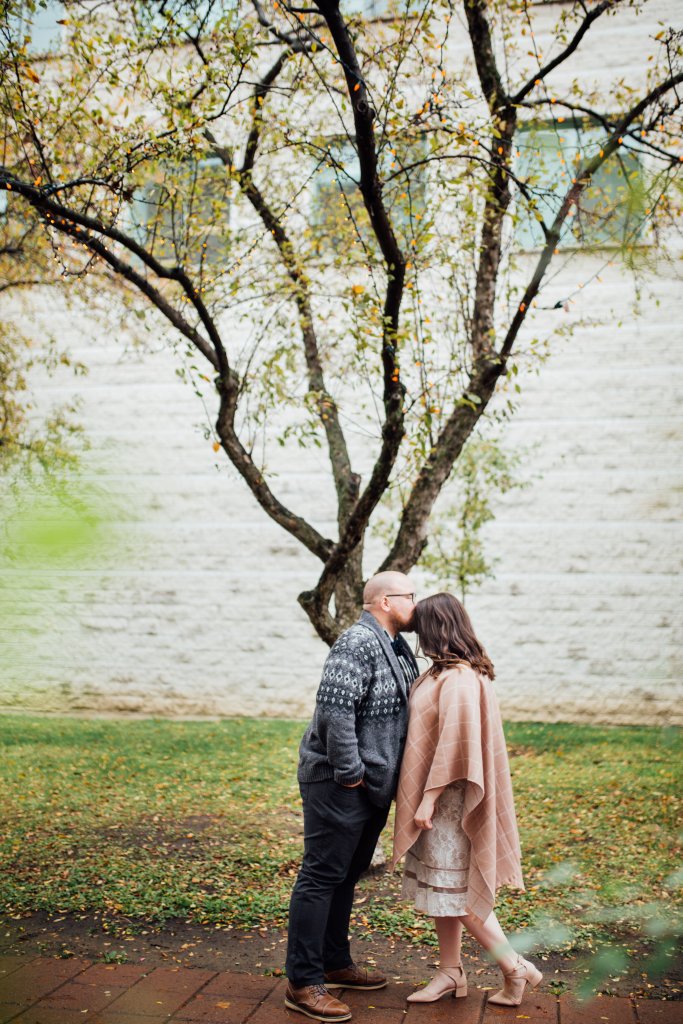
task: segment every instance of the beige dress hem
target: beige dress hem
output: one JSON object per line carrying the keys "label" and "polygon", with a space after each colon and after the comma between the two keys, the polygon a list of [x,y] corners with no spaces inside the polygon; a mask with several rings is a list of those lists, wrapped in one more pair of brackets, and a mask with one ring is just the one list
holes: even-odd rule
{"label": "beige dress hem", "polygon": [[470,842],[462,827],[462,819],[465,790],[465,781],[459,781],[446,787],[439,797],[432,820],[432,829],[424,830],[406,854],[402,885],[402,897],[414,902],[416,910],[434,917],[462,916],[468,912],[466,908],[470,854]]}

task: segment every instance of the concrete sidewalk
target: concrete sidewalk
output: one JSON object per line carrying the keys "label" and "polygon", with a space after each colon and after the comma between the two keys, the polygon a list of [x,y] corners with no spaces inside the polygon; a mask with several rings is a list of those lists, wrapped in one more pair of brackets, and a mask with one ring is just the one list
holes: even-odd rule
{"label": "concrete sidewalk", "polygon": [[[280,1024],[290,1021],[300,1024],[309,1018],[284,1009],[285,980],[281,978],[180,967],[147,968],[143,965],[94,963],[83,959],[0,957],[0,1024],[134,1024],[161,1024],[168,1021],[189,1024]],[[566,995],[559,998],[542,991],[527,994],[520,1007],[504,1009],[486,1005],[487,992],[472,988],[466,1000],[445,999],[437,1003],[409,1006],[404,999],[414,986],[390,982],[387,988],[374,992],[341,992],[340,997],[352,1007],[354,1024],[399,1024],[407,1019],[414,1024],[490,1024],[500,1021],[571,1024],[683,1024],[683,1003],[604,997],[579,1005]]]}

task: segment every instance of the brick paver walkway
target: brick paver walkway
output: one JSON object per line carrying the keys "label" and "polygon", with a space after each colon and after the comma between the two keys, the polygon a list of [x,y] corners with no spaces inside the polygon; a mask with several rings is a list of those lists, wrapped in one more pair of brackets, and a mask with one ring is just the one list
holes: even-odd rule
{"label": "brick paver walkway", "polygon": [[[0,1024],[120,1024],[161,1024],[168,1021],[191,1024],[284,1024],[287,1020],[300,1023],[308,1018],[283,1008],[285,979],[180,967],[158,967],[150,969],[142,965],[93,963],[89,960],[18,957],[0,957]],[[541,991],[527,994],[521,1007],[504,1009],[486,1005],[486,992],[472,988],[467,999],[445,999],[435,1004],[407,1005],[404,998],[413,987],[391,982],[386,989],[373,992],[344,992],[341,997],[352,1007],[354,1024],[397,1024],[406,1020],[413,1024],[492,1024],[501,1021],[564,1024],[683,1024],[683,1003],[633,1000],[614,997],[600,997],[589,1003],[577,1004],[567,995],[557,998]]]}

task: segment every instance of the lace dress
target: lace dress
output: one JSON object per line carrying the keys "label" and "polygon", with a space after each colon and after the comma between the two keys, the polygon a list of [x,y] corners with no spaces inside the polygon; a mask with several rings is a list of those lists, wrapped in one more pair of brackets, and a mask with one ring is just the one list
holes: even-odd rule
{"label": "lace dress", "polygon": [[460,780],[447,786],[438,799],[432,821],[432,829],[422,831],[419,837],[407,852],[402,884],[402,897],[415,901],[415,909],[435,917],[465,915],[470,854],[470,841],[461,826],[466,781]]}

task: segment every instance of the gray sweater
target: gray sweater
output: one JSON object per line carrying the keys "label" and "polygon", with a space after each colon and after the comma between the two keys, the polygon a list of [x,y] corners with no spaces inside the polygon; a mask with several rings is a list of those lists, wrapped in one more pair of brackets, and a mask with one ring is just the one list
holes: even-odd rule
{"label": "gray sweater", "polygon": [[[332,779],[341,784],[354,784],[363,778],[370,799],[380,807],[389,804],[396,791],[399,769],[407,732],[408,706],[408,689],[402,670],[388,636],[378,621],[369,612],[363,612],[359,620],[337,639],[327,657],[317,695],[315,712],[300,744],[298,774],[299,783]],[[416,677],[418,673],[417,663],[409,646],[399,633],[398,642]]]}

